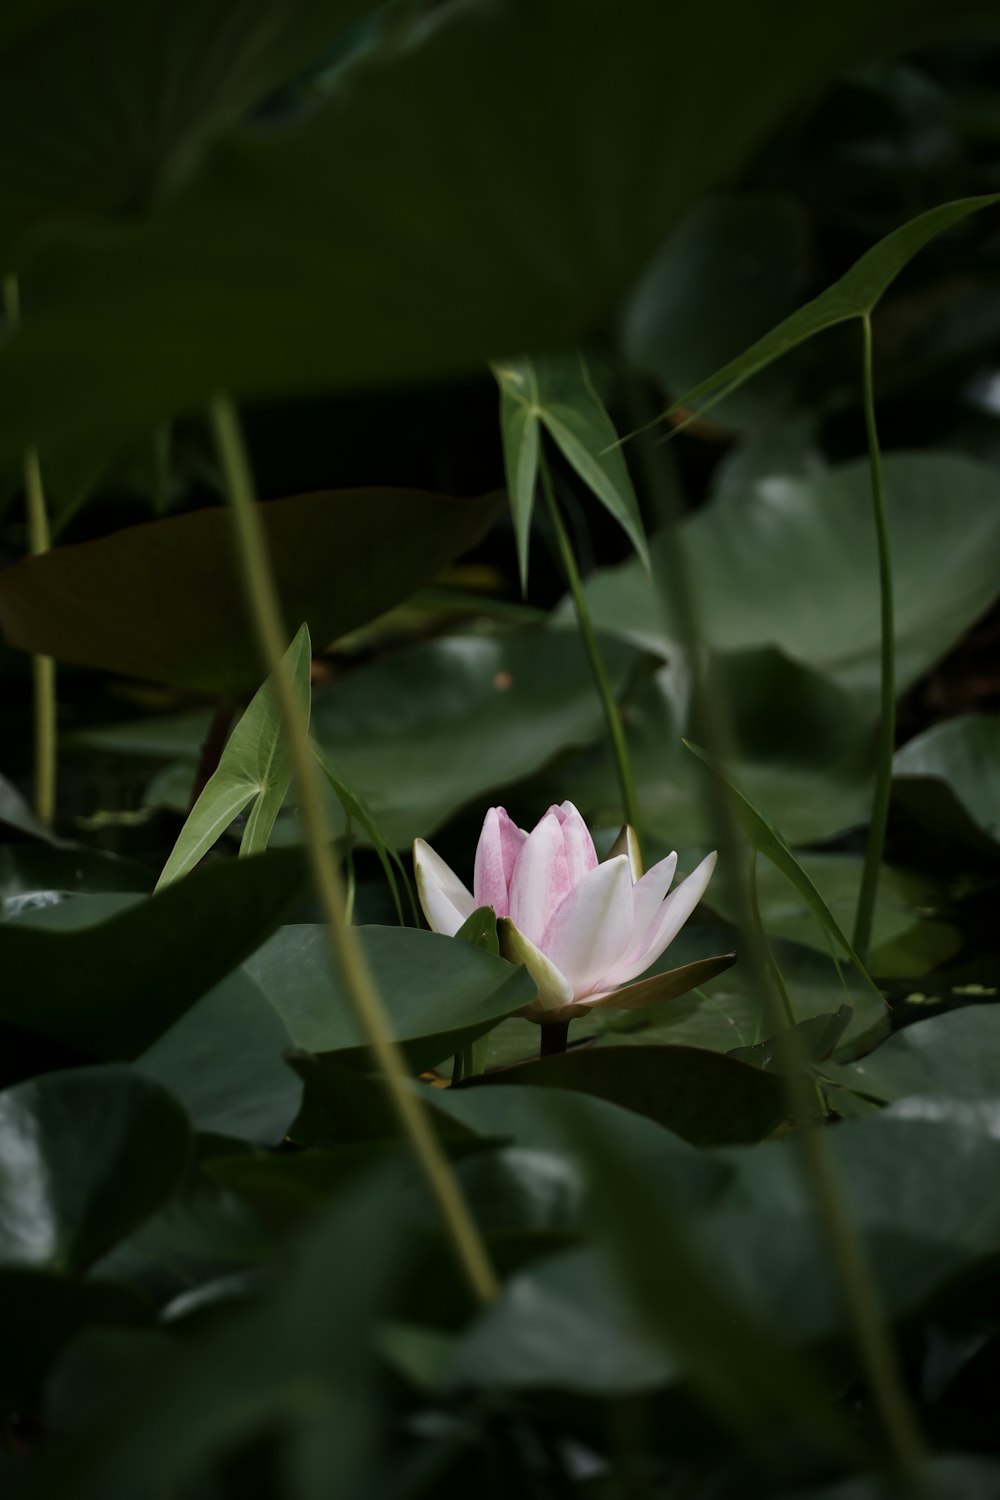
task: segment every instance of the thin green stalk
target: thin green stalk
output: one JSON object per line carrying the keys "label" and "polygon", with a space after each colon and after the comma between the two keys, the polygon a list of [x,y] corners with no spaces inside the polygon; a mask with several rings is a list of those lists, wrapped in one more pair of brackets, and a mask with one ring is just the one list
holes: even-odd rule
{"label": "thin green stalk", "polygon": [[572,598],[579,628],[588,660],[605,716],[617,772],[625,820],[638,833],[640,825],[637,793],[622,719],[598,644],[585,594],[570,540],[559,510],[544,449],[539,450],[539,469],[544,497],[555,535],[561,564]]}
{"label": "thin green stalk", "polygon": [[881,705],[875,786],[869,832],[853,935],[853,944],[863,963],[867,963],[889,811],[895,731],[895,629],[892,567],[880,448],[877,431],[874,401],[871,318],[866,313],[862,319],[863,339],[863,399],[870,463],[873,509],[876,532],[880,594],[881,666]]}
{"label": "thin green stalk", "polygon": [[[32,655],[34,720],[34,807],[39,820],[47,825],[53,822],[56,807],[57,715],[55,664],[51,656]],[[37,449],[31,447],[26,450],[23,461],[29,552],[33,557],[47,552],[51,545],[48,515]],[[4,308],[9,328],[16,328],[20,320],[20,297],[17,277],[9,274],[4,281]]]}
{"label": "thin green stalk", "polygon": [[286,643],[280,607],[236,410],[229,396],[220,393],[211,400],[209,411],[232,514],[240,565],[265,668],[276,685],[287,730],[306,849],[319,902],[327,924],[334,964],[339,968],[359,1022],[381,1070],[387,1093],[439,1211],[458,1263],[476,1299],[486,1304],[498,1294],[498,1282],[485,1247],[419,1096],[412,1089],[401,1054],[392,1036],[380,997],[355,931],[347,919],[343,885],[327,830],[319,772],[312,752],[307,728],[282,665]]}
{"label": "thin green stalk", "polygon": [[[892,1472],[902,1483],[914,1482],[926,1460],[925,1446],[903,1381],[896,1349],[824,1129],[806,1124],[800,1133],[805,1174],[841,1294],[862,1371],[882,1428]],[[640,456],[649,488],[662,517],[675,535],[660,549],[665,581],[688,653],[692,679],[693,714],[704,746],[725,763],[729,737],[724,704],[712,690],[705,664],[698,613],[682,551],[675,541],[679,507],[676,490],[657,461],[664,453],[640,436]],[[721,863],[733,862],[729,873],[736,905],[737,925],[744,939],[749,966],[775,1032],[781,1030],[785,1016],[763,931],[756,931],[748,882],[741,878],[741,840],[735,814],[728,798],[711,785],[706,793],[706,805],[720,849]],[[792,1116],[807,1123],[814,1112],[807,1060],[794,1024],[787,1032],[793,1060],[798,1053],[799,1063],[784,1077]],[[649,413],[639,411],[633,425],[643,431]]]}
{"label": "thin green stalk", "polygon": [[[780,1000],[788,1029],[796,1026],[794,1011],[785,983],[766,936],[760,911],[757,884],[757,853],[754,849],[751,853],[750,867],[747,884],[750,915],[758,942],[766,949],[768,966],[770,970],[775,990]],[[765,1004],[758,1011],[755,1042],[761,1041],[761,1028],[765,1013]]]}

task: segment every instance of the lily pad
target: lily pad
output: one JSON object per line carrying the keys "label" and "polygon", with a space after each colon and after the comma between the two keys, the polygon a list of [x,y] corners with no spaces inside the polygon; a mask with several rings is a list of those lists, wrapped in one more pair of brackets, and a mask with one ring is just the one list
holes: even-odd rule
{"label": "lily pad", "polygon": [[574,1090],[619,1104],[659,1123],[691,1143],[703,1146],[760,1140],[780,1124],[787,1114],[787,1093],[781,1078],[721,1054],[693,1047],[644,1045],[627,1050],[586,1045],[556,1055],[479,1075],[460,1087],[471,1088],[523,1085]]}
{"label": "lily pad", "polygon": [[[744,492],[721,494],[682,525],[680,535],[708,644],[723,652],[777,645],[791,658],[827,674],[853,697],[869,717],[877,712],[879,677],[878,589],[868,462],[855,462],[815,474],[774,476],[760,481]],[[1000,526],[994,469],[955,455],[929,452],[887,455],[884,470],[894,577],[898,692],[903,693],[949,649],[1000,594]],[[669,543],[662,537],[653,539],[653,585],[634,561],[593,576],[586,585],[597,626],[673,655],[678,627],[671,622],[657,549]],[[948,518],[949,544],[944,554],[939,543],[944,506]]]}
{"label": "lily pad", "polygon": [[1000,1096],[1000,1005],[974,1005],[914,1023],[897,1032],[868,1056],[847,1065],[825,1070],[830,1077],[876,1099],[890,1101],[912,1095],[952,1095],[959,1099],[980,1096]]}
{"label": "lily pad", "polygon": [[125,1067],[92,1067],[57,1073],[19,1084],[0,1093],[0,1265],[67,1270],[82,1270],[151,1214],[175,1191],[187,1166],[191,1144],[190,1125],[182,1109],[166,1090]]}
{"label": "lily pad", "polygon": [[[475,946],[421,930],[364,926],[358,930],[361,944],[387,1011],[394,1036],[404,1047],[413,1071],[419,1072],[451,1055],[533,1000],[536,988],[526,972]],[[327,931],[322,926],[300,925],[283,927],[246,962],[247,972],[282,1018],[296,1047],[317,1054],[336,1053],[342,1062],[364,1061],[369,1052],[341,975],[333,969]]]}
{"label": "lily pad", "polygon": [[302,1089],[284,1059],[293,1044],[286,1025],[245,971],[238,970],[204,995],[136,1060],[136,1070],[166,1086],[185,1105],[197,1129],[275,1146],[284,1136],[298,1111]]}
{"label": "lily pad", "polygon": [[937,724],[907,743],[895,756],[893,771],[893,803],[910,820],[945,841],[956,840],[981,853],[993,853],[1000,842],[1000,716],[964,715]]}
{"label": "lily pad", "polygon": [[77,1050],[86,1057],[113,1060],[135,1058],[168,1029],[191,1005],[233,970],[277,925],[303,887],[304,871],[298,854],[284,851],[205,867],[155,895],[83,895],[0,923],[0,966],[5,978],[0,1003],[0,1024]]}

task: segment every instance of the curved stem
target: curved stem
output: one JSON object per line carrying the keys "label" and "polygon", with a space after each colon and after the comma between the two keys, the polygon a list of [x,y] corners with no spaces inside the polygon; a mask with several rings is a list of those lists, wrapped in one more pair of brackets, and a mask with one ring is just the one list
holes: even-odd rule
{"label": "curved stem", "polygon": [[881,704],[875,785],[870,825],[853,935],[853,944],[862,961],[867,964],[889,810],[895,731],[895,630],[892,567],[881,458],[875,415],[873,381],[872,334],[870,315],[865,314],[862,320],[863,336],[863,400],[870,461],[872,497],[877,544],[880,598],[881,662]]}
{"label": "curved stem", "polygon": [[637,793],[622,719],[599,647],[572,547],[554,493],[544,448],[539,449],[539,471],[544,497],[555,535],[561,564],[573,602],[579,629],[606,720],[618,777],[625,821],[638,833],[640,824]]}
{"label": "curved stem", "polygon": [[[51,824],[55,815],[57,760],[57,711],[55,665],[51,657],[34,654],[32,658],[34,716],[34,802],[36,814],[42,823]],[[48,551],[51,545],[49,521],[37,449],[31,447],[25,451],[23,466],[29,551],[32,557]],[[17,277],[9,274],[4,281],[4,310],[10,328],[16,328],[20,320],[20,297]]]}
{"label": "curved stem", "polygon": [[481,1237],[419,1097],[412,1089],[399,1049],[393,1040],[382,1002],[356,934],[347,917],[343,884],[328,835],[318,769],[310,745],[308,728],[299,712],[283,663],[286,644],[279,603],[237,415],[230,397],[219,393],[210,402],[210,415],[232,514],[241,569],[264,662],[276,686],[286,726],[306,846],[317,896],[328,927],[334,965],[339,968],[363,1031],[382,1072],[387,1093],[441,1215],[456,1258],[475,1297],[484,1304],[494,1299],[498,1291],[497,1279]]}

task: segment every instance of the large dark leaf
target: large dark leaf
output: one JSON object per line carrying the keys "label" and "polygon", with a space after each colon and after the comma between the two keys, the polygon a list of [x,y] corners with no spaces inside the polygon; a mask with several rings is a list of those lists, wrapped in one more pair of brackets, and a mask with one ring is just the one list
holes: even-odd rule
{"label": "large dark leaf", "polygon": [[968,715],[946,720],[913,739],[896,756],[893,768],[893,800],[916,824],[947,841],[956,839],[980,853],[995,853],[995,846],[1000,843],[1000,715]]}
{"label": "large dark leaf", "polygon": [[235,968],[276,927],[305,880],[299,856],[285,851],[203,868],[152,897],[83,895],[0,924],[0,969],[5,977],[0,1003],[0,1024],[66,1045],[91,1058],[129,1059],[144,1051],[196,1001]]}
{"label": "large dark leaf", "polygon": [[[261,670],[252,623],[247,611],[229,515],[224,509],[210,509],[125,529],[99,540],[58,548],[38,558],[26,559],[0,574],[0,623],[12,644],[71,662],[215,692],[237,692],[260,684]],[[441,570],[444,564],[478,540],[503,507],[499,496],[463,502],[414,491],[372,489],[311,494],[267,504],[261,511],[285,615],[291,629],[305,621],[318,648],[374,617]],[[405,547],[393,542],[405,535]]]}
{"label": "large dark leaf", "polygon": [[44,6],[9,4],[10,12],[24,14],[12,37],[0,32],[0,190],[0,262],[17,267],[29,242],[55,225],[107,216],[127,222],[188,175],[205,141],[326,48],[357,18],[375,9],[377,0],[170,0],[48,0]]}
{"label": "large dark leaf", "polygon": [[[303,391],[429,376],[571,341],[609,316],[672,222],[746,158],[794,106],[856,57],[1000,26],[990,0],[958,0],[945,12],[927,0],[847,0],[835,10],[807,11],[788,0],[667,8],[623,0],[613,13],[571,0],[546,0],[538,5],[456,3],[437,10],[407,46],[387,47],[351,69],[328,103],[297,128],[235,140],[214,150],[197,180],[149,219],[82,246],[54,246],[31,265],[31,317],[0,361],[1,453],[94,430],[135,429],[226,387],[243,394]],[[532,107],[512,110],[513,92]]]}
{"label": "large dark leaf", "polygon": [[787,1091],[781,1078],[724,1055],[694,1047],[648,1045],[624,1049],[586,1046],[558,1055],[477,1076],[468,1087],[516,1085],[571,1089],[596,1096],[649,1117],[694,1144],[704,1146],[761,1140],[787,1116]]}

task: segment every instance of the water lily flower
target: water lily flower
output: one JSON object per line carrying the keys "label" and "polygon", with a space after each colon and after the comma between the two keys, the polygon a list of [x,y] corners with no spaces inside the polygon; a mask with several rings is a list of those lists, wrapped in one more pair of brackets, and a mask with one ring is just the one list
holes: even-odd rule
{"label": "water lily flower", "polygon": [[488,810],[476,852],[472,893],[424,840],[414,841],[414,861],[419,898],[431,930],[453,937],[476,909],[489,905],[498,917],[501,952],[511,962],[525,965],[538,988],[538,997],[524,1014],[537,1021],[565,1021],[596,1005],[623,1007],[649,1004],[692,988],[727,966],[733,956],[702,961],[631,986],[667,948],[702,898],[717,860],[714,851],[671,892],[678,857],[674,852],[642,874],[636,837],[626,828],[606,861],[600,862],[585,821],[572,802],[550,807],[529,835],[498,806]]}

